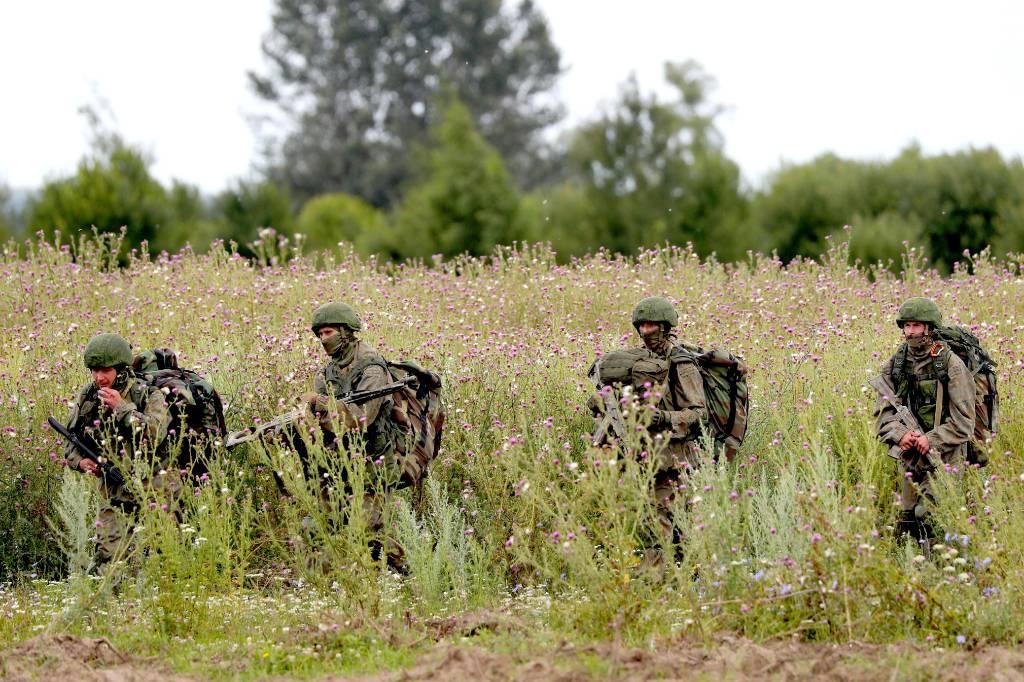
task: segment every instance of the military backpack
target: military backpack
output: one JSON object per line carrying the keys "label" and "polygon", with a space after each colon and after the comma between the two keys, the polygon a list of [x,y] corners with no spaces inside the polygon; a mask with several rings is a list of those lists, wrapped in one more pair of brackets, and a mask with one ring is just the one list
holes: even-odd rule
{"label": "military backpack", "polygon": [[609,352],[593,365],[590,371],[591,377],[600,385],[631,385],[638,390],[648,382],[652,385],[678,381],[678,363],[691,362],[696,365],[702,378],[709,426],[716,445],[723,449],[726,458],[731,460],[742,443],[746,434],[749,403],[746,367],[742,360],[728,351],[717,349],[708,350],[687,344],[675,344],[667,360],[646,349],[625,349]]}
{"label": "military backpack", "polygon": [[198,476],[206,472],[206,466],[196,449],[195,436],[207,438],[205,445],[208,449],[215,439],[224,437],[227,432],[222,399],[211,383],[196,372],[178,367],[176,355],[167,349],[155,349],[135,357],[133,364],[138,377],[149,385],[160,389],[164,394],[172,419],[168,432],[168,445],[173,447],[180,442],[179,462],[182,468],[190,469],[193,475]]}
{"label": "military backpack", "polygon": [[687,344],[677,344],[672,355],[689,356],[697,366],[703,381],[708,419],[716,444],[722,448],[727,459],[731,461],[744,440],[747,429],[749,405],[748,383],[746,379],[748,370],[743,360],[728,351],[720,349],[705,349]]}

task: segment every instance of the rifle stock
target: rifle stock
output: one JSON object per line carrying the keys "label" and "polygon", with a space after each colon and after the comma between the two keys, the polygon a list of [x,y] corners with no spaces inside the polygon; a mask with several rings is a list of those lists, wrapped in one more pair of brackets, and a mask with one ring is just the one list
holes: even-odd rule
{"label": "rifle stock", "polygon": [[626,428],[618,402],[612,391],[601,391],[604,404],[604,415],[593,432],[592,439],[595,444],[600,444],[609,440],[609,437],[616,437],[621,441],[625,440]]}
{"label": "rifle stock", "polygon": [[125,480],[122,474],[111,462],[97,454],[83,442],[70,430],[52,416],[46,420],[50,426],[73,445],[83,457],[96,463],[99,467],[105,482],[115,486],[120,486],[124,484]]}
{"label": "rifle stock", "polygon": [[[231,449],[243,443],[257,439],[268,433],[278,433],[287,426],[299,420],[305,412],[305,408],[295,408],[268,421],[256,426],[229,433],[225,441],[225,448]],[[407,385],[416,382],[416,376],[407,376],[396,382],[374,389],[368,389],[357,391],[352,391],[339,397],[336,401],[343,404],[352,404],[356,405],[397,392]]]}

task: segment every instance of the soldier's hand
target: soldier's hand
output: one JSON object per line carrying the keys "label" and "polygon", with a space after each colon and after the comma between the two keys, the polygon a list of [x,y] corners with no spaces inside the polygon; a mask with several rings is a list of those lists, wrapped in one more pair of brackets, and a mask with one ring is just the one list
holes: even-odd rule
{"label": "soldier's hand", "polygon": [[88,474],[99,476],[100,474],[100,468],[97,463],[90,459],[83,457],[79,462],[79,469]]}
{"label": "soldier's hand", "polygon": [[921,435],[916,439],[915,446],[917,451],[923,455],[927,455],[930,449],[930,444],[928,439],[926,435]]}
{"label": "soldier's hand", "polygon": [[327,396],[316,393],[310,392],[303,395],[303,400],[314,414],[321,415],[328,413],[329,403]]}
{"label": "soldier's hand", "polygon": [[[112,410],[118,407],[124,400],[120,393],[112,388],[98,388],[98,396],[105,406]],[[85,461],[92,461],[90,460],[82,460]]]}
{"label": "soldier's hand", "polygon": [[898,445],[902,450],[906,451],[915,447],[919,434],[915,431],[908,431],[901,439]]}
{"label": "soldier's hand", "polygon": [[664,428],[670,424],[670,418],[664,410],[654,410],[649,426],[650,429],[659,429]]}

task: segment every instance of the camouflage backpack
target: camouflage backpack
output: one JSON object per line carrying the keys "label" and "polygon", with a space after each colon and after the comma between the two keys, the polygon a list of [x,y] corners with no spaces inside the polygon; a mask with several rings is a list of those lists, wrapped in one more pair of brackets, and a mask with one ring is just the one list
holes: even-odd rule
{"label": "camouflage backpack", "polygon": [[708,420],[715,443],[722,448],[727,459],[731,461],[744,440],[747,428],[749,401],[747,379],[747,368],[741,359],[727,351],[718,349],[706,349],[686,344],[677,344],[670,355],[673,362],[669,380],[678,380],[676,370],[677,358],[685,358],[696,363],[703,381]]}
{"label": "camouflage backpack", "polygon": [[588,375],[600,385],[629,384],[638,390],[648,381],[653,385],[667,381],[678,381],[677,366],[680,362],[693,362],[698,368],[702,379],[712,436],[717,444],[724,449],[727,459],[731,459],[742,443],[746,433],[748,409],[747,370],[742,360],[724,350],[707,350],[685,344],[676,344],[667,360],[644,348],[615,350],[606,354],[592,365]]}
{"label": "camouflage backpack", "polygon": [[[972,442],[968,448],[967,462],[983,466],[987,463],[987,454],[983,446],[994,437],[998,430],[999,414],[999,399],[997,387],[996,364],[973,333],[961,326],[937,326],[933,333],[935,340],[945,345],[949,352],[955,353],[964,363],[973,377],[975,386],[975,427]],[[907,343],[902,343],[893,359],[892,370],[892,381],[898,392],[904,399],[908,384],[906,372]],[[933,362],[938,379],[945,384],[949,382],[947,354],[938,353]]]}
{"label": "camouflage backpack", "polygon": [[[181,436],[206,436],[210,441],[224,436],[227,432],[221,397],[210,382],[194,371],[178,367],[176,354],[169,349],[161,348],[142,353],[134,358],[133,367],[140,378],[148,384],[159,389],[164,393],[173,421],[169,427],[168,444],[176,444]],[[206,471],[202,458],[196,456],[194,439],[183,438],[179,460],[183,467],[191,469],[194,475],[200,475]]]}
{"label": "camouflage backpack", "polygon": [[391,421],[398,427],[399,435],[396,441],[396,448],[402,470],[402,479],[405,484],[418,485],[430,463],[439,453],[446,413],[441,397],[441,378],[435,373],[427,370],[414,361],[408,360],[399,363],[387,362],[387,369],[397,381],[413,375],[417,380],[393,394]]}

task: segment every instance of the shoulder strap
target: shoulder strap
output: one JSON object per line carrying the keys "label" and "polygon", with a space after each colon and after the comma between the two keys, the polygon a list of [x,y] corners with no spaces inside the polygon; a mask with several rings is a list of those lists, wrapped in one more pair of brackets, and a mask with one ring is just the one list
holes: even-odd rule
{"label": "shoulder strap", "polygon": [[906,360],[908,348],[906,342],[902,342],[892,359],[891,374],[892,384],[896,391],[901,397],[905,398],[906,386],[904,385]]}
{"label": "shoulder strap", "polygon": [[80,390],[73,417],[67,425],[68,430],[75,432],[84,414],[92,410],[92,401],[91,399],[92,395],[95,391],[95,384],[91,383],[85,386]]}

